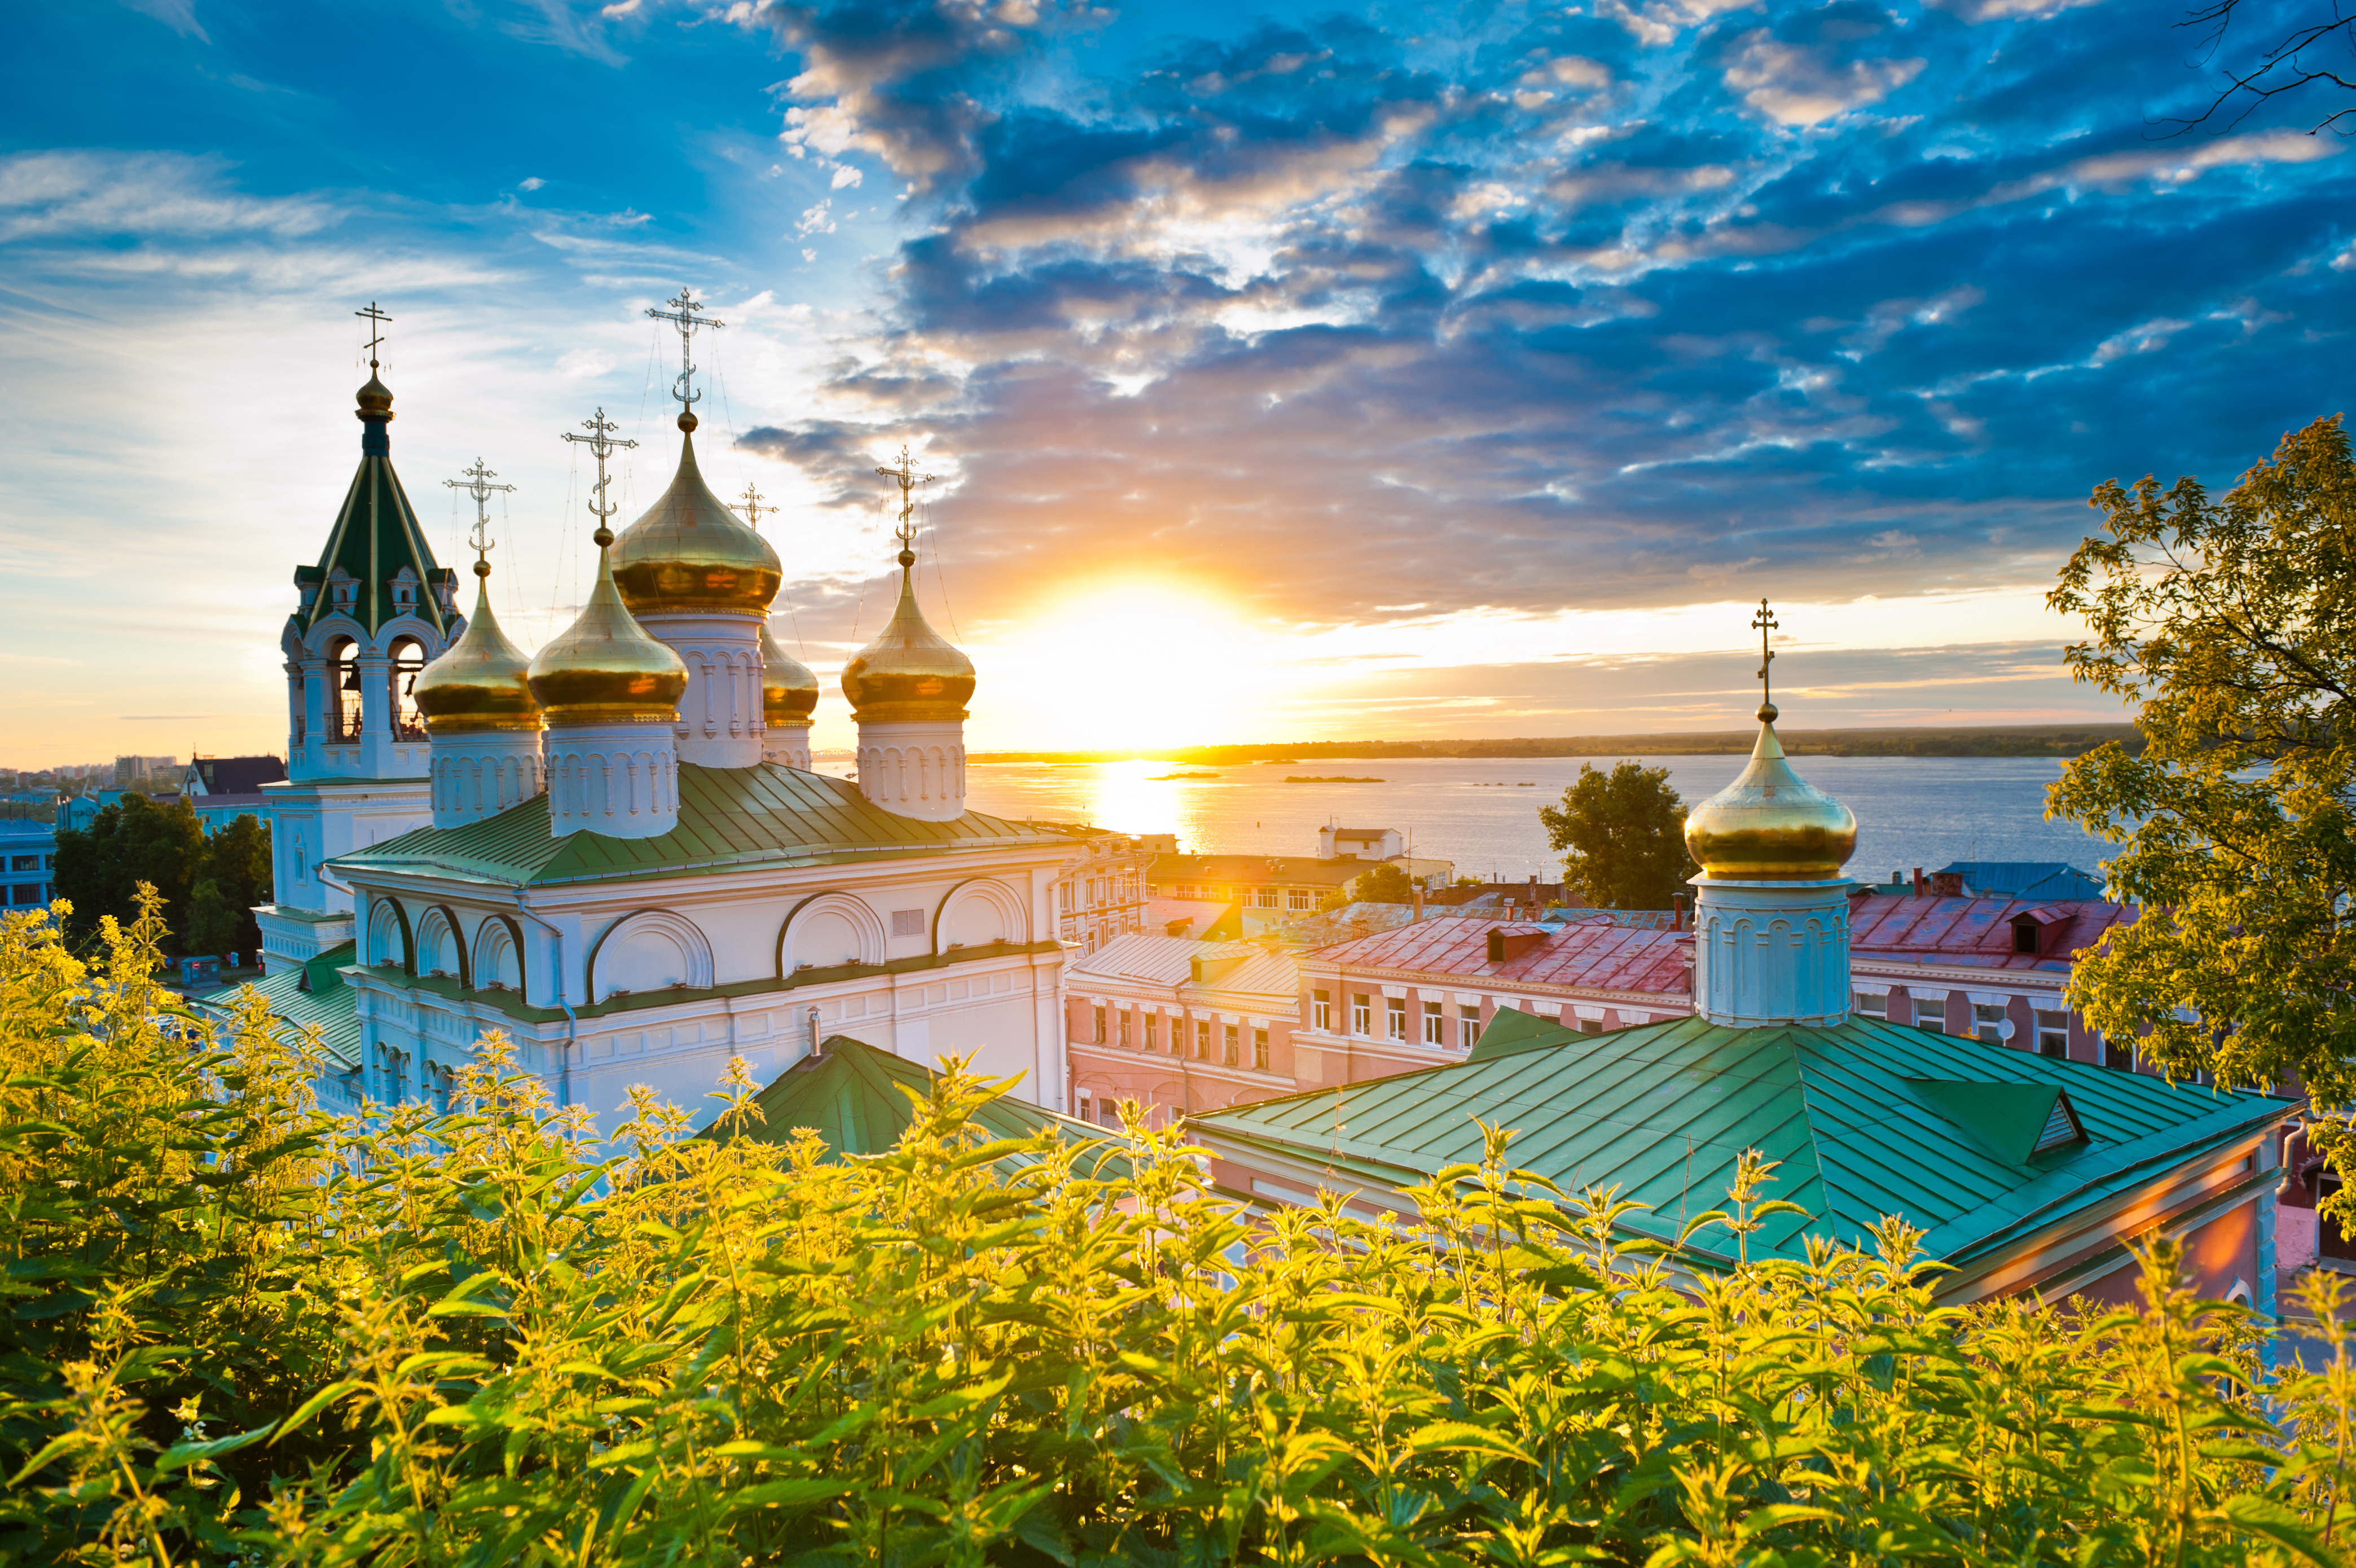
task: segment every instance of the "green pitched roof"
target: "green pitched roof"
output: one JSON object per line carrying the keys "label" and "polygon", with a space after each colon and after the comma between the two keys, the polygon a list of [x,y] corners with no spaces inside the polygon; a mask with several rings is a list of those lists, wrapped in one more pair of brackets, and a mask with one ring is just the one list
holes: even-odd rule
{"label": "green pitched roof", "polygon": [[[1721,1206],[1740,1155],[1753,1147],[1781,1164],[1769,1195],[1798,1203],[1812,1218],[1776,1217],[1752,1244],[1797,1257],[1804,1231],[1864,1247],[1879,1217],[1897,1214],[1925,1230],[1928,1253],[1963,1265],[2148,1176],[2155,1170],[2269,1124],[2292,1108],[2263,1095],[2207,1090],[1855,1017],[1837,1026],[1729,1028],[1690,1017],[1596,1036],[1513,1024],[1518,1041],[1466,1061],[1195,1118],[1197,1135],[1233,1158],[1263,1150],[1373,1187],[1396,1188],[1483,1155],[1479,1121],[1519,1130],[1507,1159],[1572,1191],[1607,1186],[1652,1208],[1633,1228],[1672,1237],[1685,1216]],[[2085,1141],[2029,1154],[2062,1091],[2066,1092]],[[1969,1086],[1982,1103],[1967,1107],[1954,1086]]]}
{"label": "green pitched roof", "polygon": [[671,832],[630,841],[581,832],[559,839],[552,834],[545,794],[492,818],[453,829],[420,828],[332,863],[348,871],[384,868],[509,885],[542,886],[741,869],[763,865],[848,863],[960,851],[1066,842],[1061,836],[971,811],[944,823],[896,816],[867,801],[849,780],[768,764],[732,770],[681,763],[679,768],[680,818]]}
{"label": "green pitched roof", "polygon": [[[916,1062],[848,1036],[837,1036],[827,1038],[819,1054],[790,1067],[755,1098],[766,1120],[754,1134],[766,1142],[783,1143],[797,1128],[813,1129],[837,1157],[878,1155],[891,1150],[910,1124],[915,1109],[910,1097],[928,1098],[937,1072]],[[991,1139],[1024,1139],[1050,1130],[1070,1144],[1108,1144],[1116,1140],[1105,1130],[1003,1095],[984,1104],[974,1119]],[[1004,1164],[1015,1167],[1037,1163],[1034,1155],[1012,1155]]]}
{"label": "green pitched roof", "polygon": [[[355,993],[346,984],[338,970],[356,962],[356,942],[348,940],[315,956],[297,968],[285,970],[249,984],[262,993],[281,1023],[295,1030],[316,1026],[333,1068],[348,1072],[361,1064],[361,1032]],[[193,1005],[220,1020],[231,1016],[247,983],[224,986],[189,999]]]}
{"label": "green pitched roof", "polygon": [[365,450],[316,567],[298,569],[297,583],[317,585],[308,608],[294,618],[301,634],[337,613],[327,579],[338,565],[359,585],[351,614],[373,636],[396,615],[392,583],[404,565],[412,571],[418,583],[414,615],[448,638],[452,626],[434,591],[435,583],[455,577],[437,564],[388,454]]}

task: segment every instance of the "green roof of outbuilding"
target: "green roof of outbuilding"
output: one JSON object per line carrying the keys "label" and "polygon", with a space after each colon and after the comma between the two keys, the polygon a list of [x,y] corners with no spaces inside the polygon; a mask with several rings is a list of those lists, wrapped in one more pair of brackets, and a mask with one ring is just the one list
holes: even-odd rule
{"label": "green roof of outbuilding", "polygon": [[356,942],[348,940],[320,953],[300,966],[266,976],[260,981],[221,987],[188,1000],[197,1007],[219,1019],[231,1016],[243,992],[250,988],[261,993],[280,1022],[296,1031],[316,1027],[334,1068],[348,1072],[361,1064],[361,1032],[355,993],[346,984],[338,970],[356,961]]}
{"label": "green roof of outbuilding", "polygon": [[[755,1097],[765,1119],[755,1134],[766,1142],[784,1143],[798,1127],[814,1130],[836,1157],[880,1155],[893,1149],[912,1122],[916,1103],[929,1098],[937,1074],[933,1069],[853,1038],[835,1035],[825,1041],[820,1053],[788,1069]],[[985,1103],[972,1119],[991,1140],[1028,1139],[1051,1131],[1070,1144],[1111,1145],[1117,1141],[1105,1129],[1002,1095]],[[1001,1163],[1012,1169],[1038,1163],[1035,1155],[1016,1155]],[[1122,1168],[1117,1155],[1107,1162],[1107,1176]]]}
{"label": "green roof of outbuilding", "polygon": [[303,633],[337,613],[326,579],[339,565],[359,586],[352,615],[372,636],[398,613],[392,596],[393,581],[404,565],[412,571],[418,584],[414,616],[448,636],[451,623],[433,588],[437,581],[455,578],[446,568],[437,567],[428,542],[388,455],[365,451],[316,567],[298,571],[297,581],[319,585],[307,611],[294,618]]}
{"label": "green roof of outbuilding", "polygon": [[[1721,1206],[1740,1154],[1754,1147],[1782,1165],[1768,1195],[1798,1203],[1812,1218],[1776,1217],[1753,1239],[1753,1247],[1797,1257],[1805,1231],[1865,1247],[1879,1218],[1895,1214],[1923,1229],[1929,1255],[1965,1264],[2196,1154],[2261,1129],[2292,1108],[2265,1095],[2202,1089],[1855,1017],[1837,1026],[1722,1027],[1693,1016],[1593,1036],[1513,1020],[1517,1043],[1483,1041],[1470,1060],[1330,1090],[1290,1096],[1194,1119],[1192,1126],[1215,1150],[1246,1158],[1257,1148],[1376,1187],[1395,1188],[1483,1155],[1482,1122],[1518,1130],[1507,1163],[1547,1176],[1569,1192],[1610,1186],[1651,1209],[1633,1221],[1637,1230],[1672,1237],[1685,1216]],[[2038,1155],[2027,1152],[2058,1097],[2066,1094],[2085,1139]],[[1957,1086],[1985,1086],[1976,1106],[1959,1097]],[[1705,1232],[1696,1241],[1712,1251],[1724,1232]]]}
{"label": "green roof of outbuilding", "polygon": [[972,811],[943,823],[896,816],[867,801],[849,780],[769,764],[732,770],[680,764],[680,818],[672,832],[648,839],[617,839],[584,832],[552,837],[545,794],[492,818],[453,829],[421,828],[334,861],[339,868],[399,870],[503,884],[541,886],[742,869],[773,864],[816,865],[1066,842],[1065,837]]}

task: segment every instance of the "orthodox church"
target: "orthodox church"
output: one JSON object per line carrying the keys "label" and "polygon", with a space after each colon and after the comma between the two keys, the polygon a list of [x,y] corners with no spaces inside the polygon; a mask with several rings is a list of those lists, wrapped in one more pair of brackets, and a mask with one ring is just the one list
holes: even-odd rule
{"label": "orthodox church", "polygon": [[574,624],[529,658],[498,628],[487,595],[489,542],[478,533],[473,613],[458,613],[456,574],[436,564],[390,458],[391,398],[374,360],[358,399],[362,460],[317,565],[296,570],[299,603],[282,637],[289,684],[289,778],[272,789],[277,902],[261,908],[270,993],[284,1016],[321,1025],[339,1081],[330,1101],[440,1100],[485,1033],[501,1030],[556,1097],[613,1126],[636,1084],[695,1112],[736,1057],[764,1083],[840,1029],[917,1063],[970,1052],[980,1071],[1023,1078],[1019,1097],[1060,1109],[1065,1080],[1050,897],[1070,838],[967,811],[964,730],[973,663],[929,626],[916,600],[910,469],[902,458],[899,602],[887,627],[845,667],[841,684],[858,728],[857,782],[813,772],[808,738],[819,685],[770,635],[766,615],[784,578],[779,554],[712,492],[696,463],[694,396],[681,374],[678,468],[661,498],[617,536],[604,496],[612,424],[588,421],[598,462],[595,583]]}

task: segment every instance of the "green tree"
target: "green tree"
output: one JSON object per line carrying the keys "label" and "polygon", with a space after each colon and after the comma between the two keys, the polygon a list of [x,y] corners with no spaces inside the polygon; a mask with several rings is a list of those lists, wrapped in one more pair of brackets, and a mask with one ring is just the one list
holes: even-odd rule
{"label": "green tree", "polygon": [[2347,436],[2337,415],[2292,434],[2220,499],[2189,478],[2164,490],[2154,478],[2098,487],[2089,503],[2104,514],[2105,534],[2086,539],[2064,568],[2048,604],[2083,619],[2089,637],[2065,651],[2072,674],[2135,705],[2146,746],[2140,757],[2108,744],[2070,763],[2049,795],[2049,811],[2124,847],[2104,865],[2112,896],[2143,905],[2143,915],[2075,965],[2069,998],[2094,1026],[2115,1036],[2148,1032],[2140,1047],[2179,1079],[2207,1069],[2226,1084],[2265,1084],[2295,1070],[2320,1103],[2348,1104],[2356,1090],[2356,478]]}
{"label": "green tree", "polygon": [[137,886],[146,882],[162,897],[174,945],[186,951],[192,891],[206,865],[207,843],[200,822],[185,798],[161,806],[136,793],[101,809],[88,829],[59,832],[52,885],[56,896],[71,902],[69,936],[82,944],[93,940],[104,917],[127,925],[138,916]]}
{"label": "green tree", "polygon": [[1402,867],[1382,862],[1359,874],[1350,887],[1351,897],[1360,901],[1391,904],[1405,904],[1413,901],[1413,881]]}
{"label": "green tree", "polygon": [[1685,849],[1684,828],[1687,813],[1665,768],[1646,768],[1633,760],[1622,760],[1607,774],[1583,763],[1579,779],[1565,790],[1561,805],[1538,807],[1551,849],[1562,851],[1565,886],[1600,908],[1665,909],[1698,868]]}
{"label": "green tree", "polygon": [[[192,950],[208,953],[224,951],[258,952],[262,937],[251,909],[270,900],[273,892],[271,839],[268,825],[253,813],[242,813],[209,840],[201,876],[193,889],[190,933]],[[217,912],[206,917],[204,938],[198,934],[200,913],[209,906]]]}

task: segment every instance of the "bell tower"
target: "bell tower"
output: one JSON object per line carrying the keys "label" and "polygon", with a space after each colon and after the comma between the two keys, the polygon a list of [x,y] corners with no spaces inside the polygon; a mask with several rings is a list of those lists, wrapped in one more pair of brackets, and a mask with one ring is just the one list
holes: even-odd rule
{"label": "bell tower", "polygon": [[391,318],[373,303],[354,314],[369,322],[369,379],[357,392],[355,415],[361,426],[360,460],[316,564],[295,568],[297,602],[280,638],[288,685],[287,781],[270,787],[275,903],[256,909],[269,972],[305,961],[351,937],[352,894],[321,863],[426,822],[430,741],[412,691],[419,673],[454,642],[466,625],[455,607],[456,574],[437,564],[390,457],[392,393],[380,379],[382,328]]}

